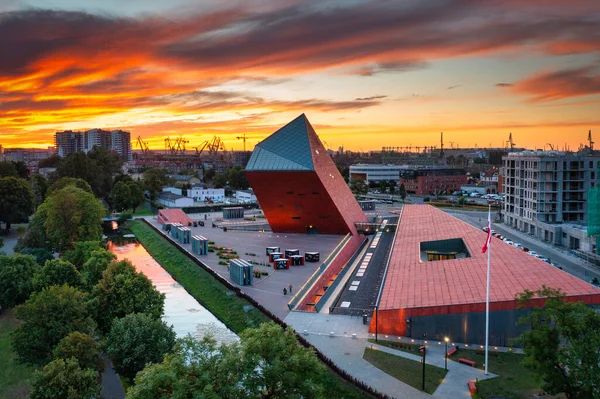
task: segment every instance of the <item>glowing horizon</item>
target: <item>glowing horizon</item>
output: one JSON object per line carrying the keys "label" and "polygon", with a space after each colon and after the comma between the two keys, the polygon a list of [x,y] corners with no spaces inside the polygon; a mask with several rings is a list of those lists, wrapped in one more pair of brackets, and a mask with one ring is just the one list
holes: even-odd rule
{"label": "glowing horizon", "polygon": [[154,150],[164,149],[164,137],[185,136],[189,150],[217,134],[229,149],[241,150],[244,143],[236,138],[246,133],[248,149],[303,112],[330,149],[379,150],[384,146],[417,147],[439,146],[440,132],[444,132],[444,147],[505,147],[510,132],[518,148],[568,147],[573,150],[586,143],[588,131],[600,131],[600,3],[594,0],[537,2],[448,0],[427,4],[421,2],[327,1],[308,5],[295,0],[230,2],[204,1],[201,6],[187,0],[132,2],[124,5],[117,1],[87,1],[84,8],[77,0],[16,0],[0,6],[0,111],[0,143],[4,148],[21,147],[44,148],[53,145],[56,130],[121,129],[131,132],[133,149],[138,135]]}

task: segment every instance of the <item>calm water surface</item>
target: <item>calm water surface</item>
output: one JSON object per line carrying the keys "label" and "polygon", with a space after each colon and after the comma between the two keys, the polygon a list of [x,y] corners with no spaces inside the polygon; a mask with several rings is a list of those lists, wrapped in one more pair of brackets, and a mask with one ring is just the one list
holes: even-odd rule
{"label": "calm water surface", "polygon": [[109,243],[109,250],[116,255],[118,260],[128,259],[138,271],[144,273],[152,282],[160,292],[165,294],[165,303],[163,320],[172,325],[179,338],[189,334],[199,339],[208,334],[212,334],[215,339],[220,342],[230,342],[238,340],[237,336],[212,314],[201,305],[155,261],[141,244],[137,243],[121,244]]}

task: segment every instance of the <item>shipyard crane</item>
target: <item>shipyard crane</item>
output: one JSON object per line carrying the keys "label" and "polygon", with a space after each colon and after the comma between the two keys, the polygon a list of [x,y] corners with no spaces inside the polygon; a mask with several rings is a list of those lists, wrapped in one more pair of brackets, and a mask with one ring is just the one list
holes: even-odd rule
{"label": "shipyard crane", "polygon": [[590,150],[591,150],[593,151],[594,147],[593,149],[594,142],[592,140],[592,135],[591,130],[589,130],[588,137],[589,146]]}
{"label": "shipyard crane", "polygon": [[507,143],[510,147],[510,148],[512,151],[515,147],[515,143],[513,142],[512,133],[509,133],[509,138],[507,142]]}
{"label": "shipyard crane", "polygon": [[186,148],[185,145],[190,142],[181,136],[179,136],[173,140],[169,137],[164,138],[165,146],[165,151],[173,155],[185,155]]}
{"label": "shipyard crane", "polygon": [[137,144],[141,151],[142,155],[148,155],[149,151],[149,148],[147,142],[143,141],[140,135],[137,139]]}

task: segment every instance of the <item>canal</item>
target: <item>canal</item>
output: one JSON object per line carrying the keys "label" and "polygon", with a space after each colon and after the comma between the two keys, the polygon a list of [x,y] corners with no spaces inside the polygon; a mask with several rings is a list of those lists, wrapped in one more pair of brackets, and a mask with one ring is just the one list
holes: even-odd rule
{"label": "canal", "polygon": [[152,257],[140,243],[117,244],[109,241],[109,250],[116,255],[118,260],[128,259],[135,267],[137,271],[146,275],[160,292],[165,294],[165,303],[163,320],[173,327],[178,337],[183,337],[190,334],[199,340],[210,333],[217,341],[227,343],[240,339],[211,313],[201,305],[178,283]]}

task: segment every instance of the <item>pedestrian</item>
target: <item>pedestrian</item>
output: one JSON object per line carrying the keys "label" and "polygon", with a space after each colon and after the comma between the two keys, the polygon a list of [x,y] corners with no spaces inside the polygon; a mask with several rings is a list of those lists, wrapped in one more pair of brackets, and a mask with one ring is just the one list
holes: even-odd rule
{"label": "pedestrian", "polygon": [[284,296],[287,295],[287,290],[284,286],[283,291]]}
{"label": "pedestrian", "polygon": [[293,287],[291,283],[289,286],[289,293],[292,294],[292,289]]}

